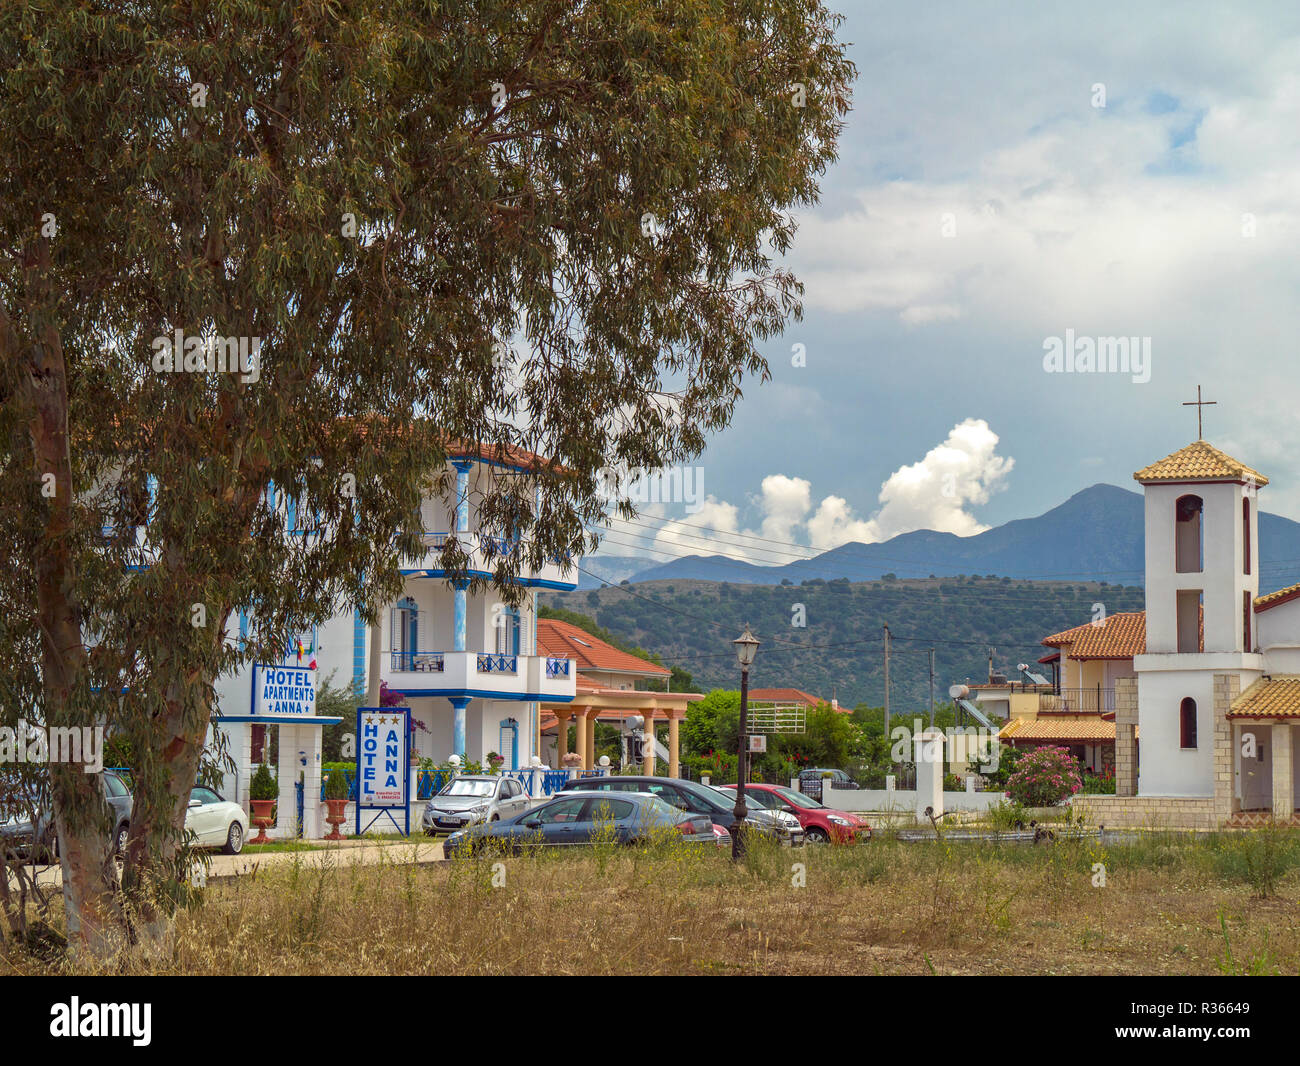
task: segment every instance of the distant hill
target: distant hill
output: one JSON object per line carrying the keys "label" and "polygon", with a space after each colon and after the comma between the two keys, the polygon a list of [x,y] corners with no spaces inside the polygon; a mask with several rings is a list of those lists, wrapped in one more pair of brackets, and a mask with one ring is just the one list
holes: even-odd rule
{"label": "distant hill", "polygon": [[[696,580],[752,584],[798,583],[808,579],[866,581],[891,573],[902,579],[977,573],[1037,580],[1098,581],[1140,586],[1144,581],[1142,494],[1107,484],[1095,484],[1038,517],[1014,520],[969,538],[927,530],[909,532],[876,544],[851,543],[783,566],[760,566],[720,556],[693,556],[653,565],[627,556],[593,557],[583,561],[583,567],[613,585],[624,579],[637,583],[667,580]],[[1268,513],[1260,513],[1261,593],[1300,581],[1300,523]],[[584,576],[581,589],[600,584]]]}
{"label": "distant hill", "polygon": [[936,651],[935,698],[944,700],[949,684],[987,677],[989,648],[994,648],[994,667],[1015,677],[1018,662],[1033,663],[1048,651],[1038,643],[1047,635],[1090,620],[1096,602],[1109,613],[1143,608],[1142,588],[1096,583],[1043,582],[964,576],[932,580],[893,580],[862,583],[814,578],[803,584],[776,585],[682,580],[643,582],[594,590],[540,594],[543,603],[585,614],[625,640],[659,654],[665,664],[684,667],[702,688],[738,688],[739,673],[731,643],[748,621],[763,642],[750,679],[755,687],[797,687],[850,707],[862,701],[877,707],[883,700],[882,623],[889,622],[894,639],[891,666],[891,710],[895,713],[923,713],[928,706],[928,649],[933,641]]}

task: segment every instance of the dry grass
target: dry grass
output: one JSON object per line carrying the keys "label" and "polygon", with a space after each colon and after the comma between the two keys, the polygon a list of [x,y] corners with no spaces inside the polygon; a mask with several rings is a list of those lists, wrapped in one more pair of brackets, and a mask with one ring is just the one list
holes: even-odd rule
{"label": "dry grass", "polygon": [[[1278,835],[1272,845],[1224,837],[1195,844],[1157,836],[1123,848],[1084,841],[1036,847],[938,843],[906,845],[883,839],[859,848],[757,849],[746,866],[733,867],[725,855],[679,847],[649,854],[602,846],[573,854],[500,859],[488,857],[416,867],[391,865],[311,870],[293,865],[209,887],[203,903],[179,916],[171,943],[154,955],[117,960],[112,971],[178,974],[501,974],[1124,973],[1300,973],[1300,844],[1294,835]],[[0,972],[69,972],[67,963],[40,959],[12,946],[0,947]],[[1276,861],[1270,898],[1257,898],[1259,854]],[[806,887],[794,887],[794,863],[806,865]],[[1093,887],[1095,863],[1105,864],[1106,887]]]}

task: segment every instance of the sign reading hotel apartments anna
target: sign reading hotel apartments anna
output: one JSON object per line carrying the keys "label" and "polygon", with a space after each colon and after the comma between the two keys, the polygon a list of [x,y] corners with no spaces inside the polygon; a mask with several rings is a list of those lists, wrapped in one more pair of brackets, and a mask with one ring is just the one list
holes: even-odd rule
{"label": "sign reading hotel apartments anna", "polygon": [[252,715],[270,718],[316,716],[316,669],[291,666],[272,666],[256,664],[253,671],[253,684]]}

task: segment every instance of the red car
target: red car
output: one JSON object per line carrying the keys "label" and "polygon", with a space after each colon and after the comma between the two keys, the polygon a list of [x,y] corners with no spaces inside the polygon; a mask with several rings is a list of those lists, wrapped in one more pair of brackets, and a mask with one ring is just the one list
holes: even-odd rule
{"label": "red car", "polygon": [[[870,841],[872,830],[866,820],[855,814],[827,807],[818,801],[787,787],[765,784],[747,784],[745,789],[746,803],[791,813],[797,817],[804,831],[806,843],[853,843]],[[735,785],[723,786],[734,793]]]}

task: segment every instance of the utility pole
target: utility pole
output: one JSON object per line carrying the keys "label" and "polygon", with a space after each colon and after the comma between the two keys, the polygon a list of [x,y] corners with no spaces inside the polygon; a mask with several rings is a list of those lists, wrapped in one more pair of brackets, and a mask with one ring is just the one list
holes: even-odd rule
{"label": "utility pole", "polygon": [[890,633],[887,621],[883,626],[884,658],[884,735],[886,744],[889,745],[890,730]]}
{"label": "utility pole", "polygon": [[930,729],[933,730],[935,722],[934,681],[935,661],[935,649],[932,647],[929,652],[929,678],[930,700]]}

